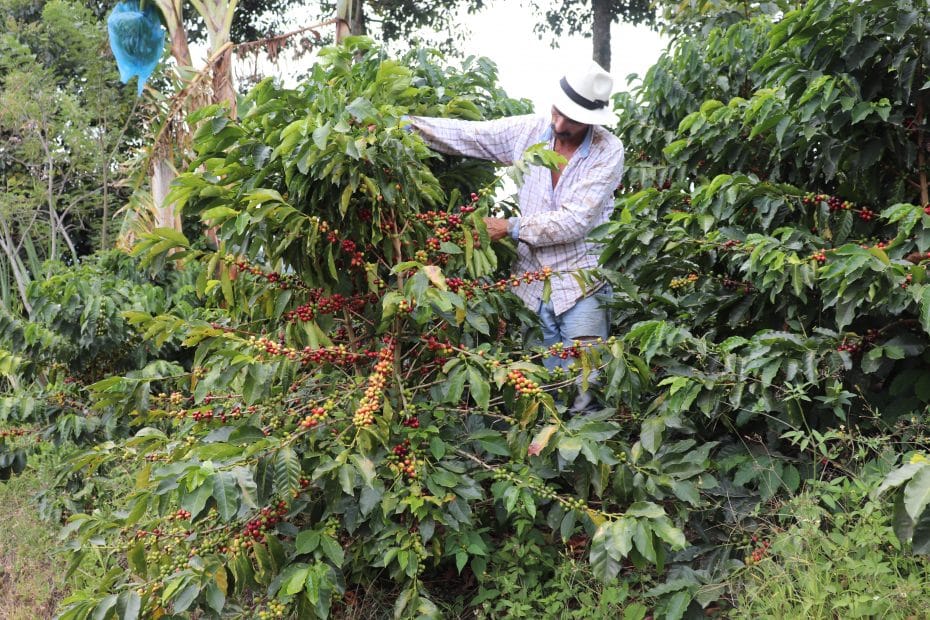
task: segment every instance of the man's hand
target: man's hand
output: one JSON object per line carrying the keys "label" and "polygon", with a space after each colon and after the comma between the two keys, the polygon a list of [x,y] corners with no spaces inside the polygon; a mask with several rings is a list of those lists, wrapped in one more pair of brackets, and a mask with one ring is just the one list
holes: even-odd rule
{"label": "man's hand", "polygon": [[491,241],[497,241],[507,236],[509,223],[507,219],[501,218],[495,218],[485,217],[483,219],[489,234]]}

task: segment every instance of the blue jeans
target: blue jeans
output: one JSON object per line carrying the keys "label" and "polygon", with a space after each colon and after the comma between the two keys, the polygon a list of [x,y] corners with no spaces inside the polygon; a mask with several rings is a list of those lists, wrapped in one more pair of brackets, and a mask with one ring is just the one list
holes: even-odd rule
{"label": "blue jeans", "polygon": [[[609,286],[605,286],[596,293],[580,299],[574,306],[560,315],[556,315],[551,302],[541,302],[538,311],[542,332],[542,345],[549,347],[561,342],[567,347],[573,346],[575,340],[597,338],[607,339],[609,332],[609,312],[602,302],[612,294]],[[564,359],[551,355],[544,358],[543,363],[546,368],[551,370],[559,366],[565,368],[574,361],[572,358]]]}

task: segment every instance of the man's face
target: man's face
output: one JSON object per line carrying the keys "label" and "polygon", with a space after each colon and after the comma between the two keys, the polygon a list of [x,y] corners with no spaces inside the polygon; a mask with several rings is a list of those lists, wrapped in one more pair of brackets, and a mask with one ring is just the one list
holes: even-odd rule
{"label": "man's face", "polygon": [[589,127],[589,125],[575,121],[563,115],[554,105],[551,110],[551,116],[552,120],[551,124],[554,135],[559,141],[576,142],[580,142],[584,137]]}

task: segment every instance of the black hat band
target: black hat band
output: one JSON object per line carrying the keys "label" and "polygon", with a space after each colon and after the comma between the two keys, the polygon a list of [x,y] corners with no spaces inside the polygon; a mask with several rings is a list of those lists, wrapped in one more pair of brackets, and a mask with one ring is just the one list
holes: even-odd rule
{"label": "black hat band", "polygon": [[577,93],[568,83],[564,76],[560,81],[560,85],[562,89],[571,101],[584,108],[590,110],[595,110],[603,108],[607,105],[607,101],[603,100],[590,100]]}

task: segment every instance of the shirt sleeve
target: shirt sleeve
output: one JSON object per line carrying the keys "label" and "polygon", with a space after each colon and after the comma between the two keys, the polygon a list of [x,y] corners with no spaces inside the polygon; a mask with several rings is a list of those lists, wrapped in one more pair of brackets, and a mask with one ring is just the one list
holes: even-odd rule
{"label": "shirt sleeve", "polygon": [[430,148],[443,153],[494,161],[508,166],[522,156],[522,151],[527,135],[531,134],[539,123],[539,118],[530,115],[504,118],[487,121],[471,121],[444,118],[409,116],[409,124],[421,137]]}
{"label": "shirt sleeve", "polygon": [[519,239],[531,246],[538,247],[569,243],[583,240],[598,222],[605,203],[609,201],[622,177],[624,159],[622,147],[603,157],[569,186],[562,189],[562,201],[558,209],[529,215],[522,215],[520,219]]}

